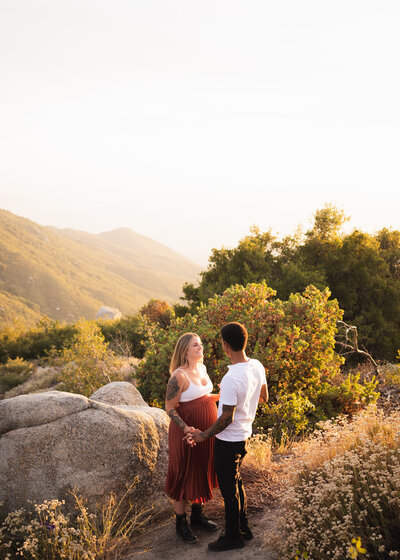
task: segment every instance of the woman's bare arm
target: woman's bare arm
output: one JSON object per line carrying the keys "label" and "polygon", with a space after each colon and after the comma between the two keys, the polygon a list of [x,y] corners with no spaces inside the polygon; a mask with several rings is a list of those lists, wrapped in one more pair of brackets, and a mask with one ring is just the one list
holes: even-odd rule
{"label": "woman's bare arm", "polygon": [[190,438],[196,443],[199,443],[219,433],[224,430],[227,426],[233,422],[235,413],[236,407],[235,405],[223,405],[222,412],[221,416],[219,416],[215,423],[202,433],[199,429],[191,430]]}
{"label": "woman's bare arm", "polygon": [[181,393],[186,390],[189,383],[182,372],[178,371],[170,377],[167,385],[166,396],[165,409],[168,415],[175,424],[187,434],[190,430],[190,429],[179,415],[176,409],[179,402]]}

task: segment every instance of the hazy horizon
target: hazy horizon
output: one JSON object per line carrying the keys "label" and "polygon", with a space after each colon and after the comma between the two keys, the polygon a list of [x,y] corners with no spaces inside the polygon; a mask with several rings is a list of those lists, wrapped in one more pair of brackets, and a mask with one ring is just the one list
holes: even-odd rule
{"label": "hazy horizon", "polygon": [[400,105],[400,77],[398,71],[400,5],[394,1],[338,1],[333,5],[315,1],[277,3],[260,1],[160,1],[56,0],[4,0],[0,6],[0,69],[3,77],[0,93],[0,207],[40,224],[98,233],[124,227],[161,242],[204,268],[213,247],[233,247],[255,225],[280,237],[293,233],[300,222],[306,230],[315,211],[331,202],[352,218],[345,228],[374,232],[385,227],[400,229]]}

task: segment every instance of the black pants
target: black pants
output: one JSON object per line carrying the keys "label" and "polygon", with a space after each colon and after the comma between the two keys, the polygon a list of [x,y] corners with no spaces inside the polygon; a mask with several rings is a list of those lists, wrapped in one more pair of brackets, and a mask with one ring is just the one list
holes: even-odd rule
{"label": "black pants", "polygon": [[227,535],[237,537],[240,533],[240,526],[245,526],[247,523],[247,503],[245,491],[239,469],[244,457],[247,452],[247,441],[233,442],[223,441],[215,437],[215,447],[214,451],[215,463],[215,468],[219,486],[225,505],[225,527]]}

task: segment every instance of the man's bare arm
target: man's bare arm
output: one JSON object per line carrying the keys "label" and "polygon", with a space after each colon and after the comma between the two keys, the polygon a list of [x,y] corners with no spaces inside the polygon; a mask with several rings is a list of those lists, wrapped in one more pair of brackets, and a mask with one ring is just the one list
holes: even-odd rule
{"label": "man's bare arm", "polygon": [[223,405],[222,414],[213,425],[203,432],[199,430],[192,431],[192,435],[195,442],[200,442],[213,436],[223,431],[227,426],[233,422],[236,405]]}
{"label": "man's bare arm", "polygon": [[259,400],[259,403],[263,404],[268,402],[269,395],[268,394],[268,389],[266,384],[263,384],[261,388]]}

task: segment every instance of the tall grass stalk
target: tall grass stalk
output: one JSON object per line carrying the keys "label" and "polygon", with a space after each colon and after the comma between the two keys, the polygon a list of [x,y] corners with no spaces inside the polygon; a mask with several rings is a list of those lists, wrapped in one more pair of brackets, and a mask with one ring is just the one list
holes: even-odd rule
{"label": "tall grass stalk", "polygon": [[76,515],[73,519],[62,511],[66,501],[57,500],[45,501],[40,504],[33,504],[31,510],[21,508],[9,514],[0,527],[0,560],[13,560],[20,557],[29,560],[117,560],[135,533],[149,518],[149,510],[137,510],[129,501],[132,485],[119,501],[113,492],[97,514],[88,512],[85,500],[75,489],[71,493],[75,501]]}

